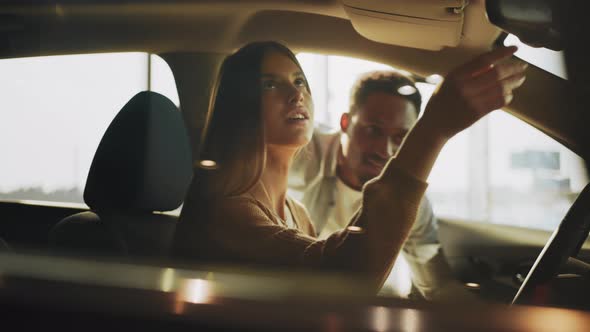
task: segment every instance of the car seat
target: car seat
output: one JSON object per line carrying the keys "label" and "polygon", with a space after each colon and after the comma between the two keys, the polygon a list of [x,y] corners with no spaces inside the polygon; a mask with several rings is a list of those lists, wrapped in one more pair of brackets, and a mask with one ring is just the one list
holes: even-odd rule
{"label": "car seat", "polygon": [[180,206],[192,177],[191,154],[187,133],[180,111],[168,98],[153,92],[139,92],[124,106],[109,126],[98,147],[91,165],[84,192],[84,200],[91,210],[66,217],[54,226],[50,233],[49,243],[52,250],[67,251],[83,254],[109,254],[131,256],[166,256],[170,250],[178,217],[161,212],[174,210]]}
{"label": "car seat", "polygon": [[0,239],[0,251],[8,251],[10,247],[8,245],[1,237]]}

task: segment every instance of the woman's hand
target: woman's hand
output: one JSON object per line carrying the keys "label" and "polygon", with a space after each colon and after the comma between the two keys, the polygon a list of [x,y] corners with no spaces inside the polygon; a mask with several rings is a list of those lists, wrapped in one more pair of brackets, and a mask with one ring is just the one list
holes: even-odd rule
{"label": "woman's hand", "polygon": [[516,47],[503,47],[484,54],[450,72],[443,83],[430,100],[423,115],[408,134],[399,150],[396,158],[398,167],[420,180],[426,181],[434,163],[442,148],[451,137],[468,127],[487,114],[508,104],[513,98],[512,91],[522,85],[525,79],[524,72],[526,64],[511,62],[499,63],[509,57],[516,51]]}
{"label": "woman's hand", "polygon": [[510,56],[518,49],[514,47],[503,47],[483,54],[450,72],[428,103],[421,123],[443,139],[448,139],[465,129],[490,112],[508,105],[513,99],[513,90],[521,86],[525,79],[524,71],[527,67],[526,63],[512,62],[499,63]]}

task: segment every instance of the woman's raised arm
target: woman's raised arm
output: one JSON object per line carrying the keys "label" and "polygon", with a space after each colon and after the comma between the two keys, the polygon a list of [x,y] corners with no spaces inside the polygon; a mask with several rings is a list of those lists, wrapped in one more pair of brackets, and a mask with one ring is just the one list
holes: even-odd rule
{"label": "woman's raised arm", "polygon": [[439,153],[444,145],[451,137],[470,126],[485,115],[510,103],[513,97],[512,91],[522,85],[525,79],[524,71],[527,65],[519,62],[500,62],[509,57],[516,51],[516,47],[502,47],[479,56],[449,73],[446,77],[444,82],[430,100],[421,119],[420,118],[406,138],[396,157],[398,166],[422,181],[426,180]]}

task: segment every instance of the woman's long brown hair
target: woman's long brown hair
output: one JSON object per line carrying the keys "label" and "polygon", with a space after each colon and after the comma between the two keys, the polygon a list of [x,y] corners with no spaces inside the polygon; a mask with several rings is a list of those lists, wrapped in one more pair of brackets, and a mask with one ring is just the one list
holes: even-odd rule
{"label": "woman's long brown hair", "polygon": [[265,55],[272,51],[286,55],[301,69],[300,65],[292,51],[282,44],[270,41],[247,44],[235,53],[227,57],[222,64],[219,76],[211,98],[212,102],[210,107],[199,156],[201,160],[213,160],[217,165],[215,169],[200,169],[194,174],[198,179],[201,195],[207,196],[230,195],[238,195],[247,191],[258,182],[264,168],[266,154],[265,137],[261,104],[261,66]]}
{"label": "woman's long brown hair", "polygon": [[217,199],[246,192],[259,181],[265,165],[266,151],[263,117],[261,105],[261,67],[265,55],[270,52],[279,52],[287,56],[301,69],[300,65],[292,52],[282,44],[274,42],[256,42],[247,45],[225,59],[221,67],[217,82],[212,92],[210,106],[198,159],[215,161],[217,167],[211,168],[199,167],[198,161],[195,169],[193,181],[186,197],[175,235],[173,253],[176,257],[203,260],[214,260],[215,253],[205,252],[202,246],[207,240],[200,237],[208,234],[207,229],[215,224],[214,213],[210,208]]}

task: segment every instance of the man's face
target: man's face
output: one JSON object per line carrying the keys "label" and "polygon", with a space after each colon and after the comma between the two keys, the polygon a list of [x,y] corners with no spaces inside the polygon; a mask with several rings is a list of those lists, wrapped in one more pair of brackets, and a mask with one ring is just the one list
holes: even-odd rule
{"label": "man's face", "polygon": [[344,117],[348,117],[347,121],[341,121],[342,129],[345,134],[342,138],[343,161],[347,167],[360,185],[379,175],[388,159],[395,154],[409,130],[417,120],[417,111],[412,103],[403,97],[380,92],[376,92],[369,95],[364,104],[360,105],[352,118],[345,113]]}

